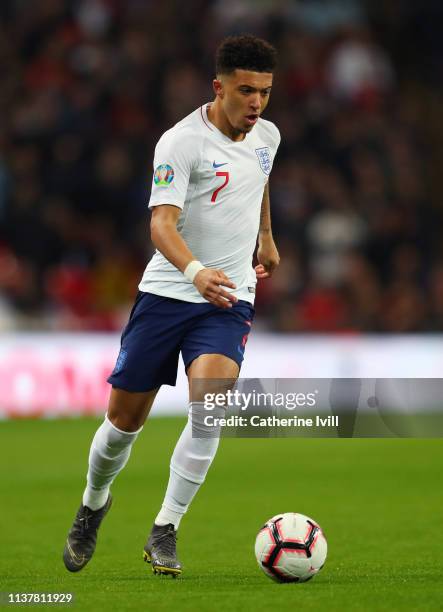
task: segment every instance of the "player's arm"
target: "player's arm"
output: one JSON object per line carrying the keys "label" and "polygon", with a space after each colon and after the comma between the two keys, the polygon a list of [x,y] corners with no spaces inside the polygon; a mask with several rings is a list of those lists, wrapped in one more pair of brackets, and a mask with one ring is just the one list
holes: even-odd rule
{"label": "player's arm", "polygon": [[[174,266],[184,273],[190,263],[196,259],[177,230],[177,224],[181,211],[179,207],[164,204],[155,206],[152,211],[151,224],[151,238],[154,245]],[[236,289],[235,284],[220,270],[205,268],[197,272],[193,280],[194,285],[202,296],[209,302],[218,307],[227,308],[231,307],[233,303],[237,302],[237,298],[222,287]]]}
{"label": "player's arm", "polygon": [[262,279],[270,277],[279,264],[280,258],[273,238],[271,224],[269,186],[269,180],[265,186],[262,200],[259,231],[257,257],[259,264],[255,268],[257,279]]}

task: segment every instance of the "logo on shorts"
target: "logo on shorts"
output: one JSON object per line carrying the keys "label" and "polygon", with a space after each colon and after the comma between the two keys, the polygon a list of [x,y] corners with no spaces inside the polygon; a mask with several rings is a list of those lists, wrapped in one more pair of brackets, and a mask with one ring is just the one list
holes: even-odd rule
{"label": "logo on shorts", "polygon": [[154,176],[154,181],[157,186],[168,186],[173,181],[174,177],[174,171],[172,167],[168,164],[161,164],[155,169]]}
{"label": "logo on shorts", "polygon": [[272,167],[272,162],[269,147],[263,147],[255,149],[255,151],[257,156],[262,170],[266,175],[270,174]]}
{"label": "logo on shorts", "polygon": [[118,356],[115,367],[111,375],[115,375],[119,373],[123,368],[127,358],[127,351],[123,349],[121,349]]}

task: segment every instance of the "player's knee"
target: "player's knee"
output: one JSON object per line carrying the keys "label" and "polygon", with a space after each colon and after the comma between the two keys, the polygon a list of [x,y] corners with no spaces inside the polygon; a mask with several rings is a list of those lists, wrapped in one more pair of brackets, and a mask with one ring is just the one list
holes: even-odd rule
{"label": "player's knee", "polygon": [[138,415],[133,415],[121,413],[114,413],[110,414],[108,411],[108,418],[114,427],[123,432],[129,433],[133,433],[139,430],[142,426],[144,422],[144,418]]}
{"label": "player's knee", "polygon": [[113,386],[111,393],[107,415],[110,422],[118,429],[127,433],[134,433],[142,427],[150,411],[158,389],[147,392],[139,393],[134,393],[115,388]]}

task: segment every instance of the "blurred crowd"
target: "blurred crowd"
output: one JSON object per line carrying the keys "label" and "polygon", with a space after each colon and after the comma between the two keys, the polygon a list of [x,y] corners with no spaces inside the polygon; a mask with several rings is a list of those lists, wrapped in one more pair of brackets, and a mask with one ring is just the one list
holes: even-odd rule
{"label": "blurred crowd", "polygon": [[154,145],[165,129],[212,97],[213,59],[216,46],[224,35],[251,32],[265,37],[278,47],[280,63],[266,117],[277,123],[283,139],[270,182],[273,227],[282,262],[273,279],[260,282],[257,293],[258,327],[274,331],[321,332],[419,332],[443,329],[443,255],[440,245],[441,224],[438,188],[441,151],[440,91],[443,72],[442,43],[436,20],[439,3],[428,2],[427,10],[400,0],[376,4],[359,0],[238,0],[153,2],[149,0],[3,0],[0,4],[0,329],[119,330],[125,321],[141,274],[153,250],[149,237],[148,202]]}

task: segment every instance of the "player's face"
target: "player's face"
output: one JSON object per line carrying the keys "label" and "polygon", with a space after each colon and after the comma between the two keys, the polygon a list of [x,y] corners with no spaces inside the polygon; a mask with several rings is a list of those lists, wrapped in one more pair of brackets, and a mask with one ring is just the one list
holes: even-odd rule
{"label": "player's face", "polygon": [[215,92],[221,99],[224,112],[229,123],[235,131],[243,133],[248,133],[256,123],[259,117],[266,107],[268,103],[273,79],[272,73],[262,73],[237,69],[232,75],[223,75],[220,80],[214,81],[214,87],[217,81],[220,85],[219,90]]}

